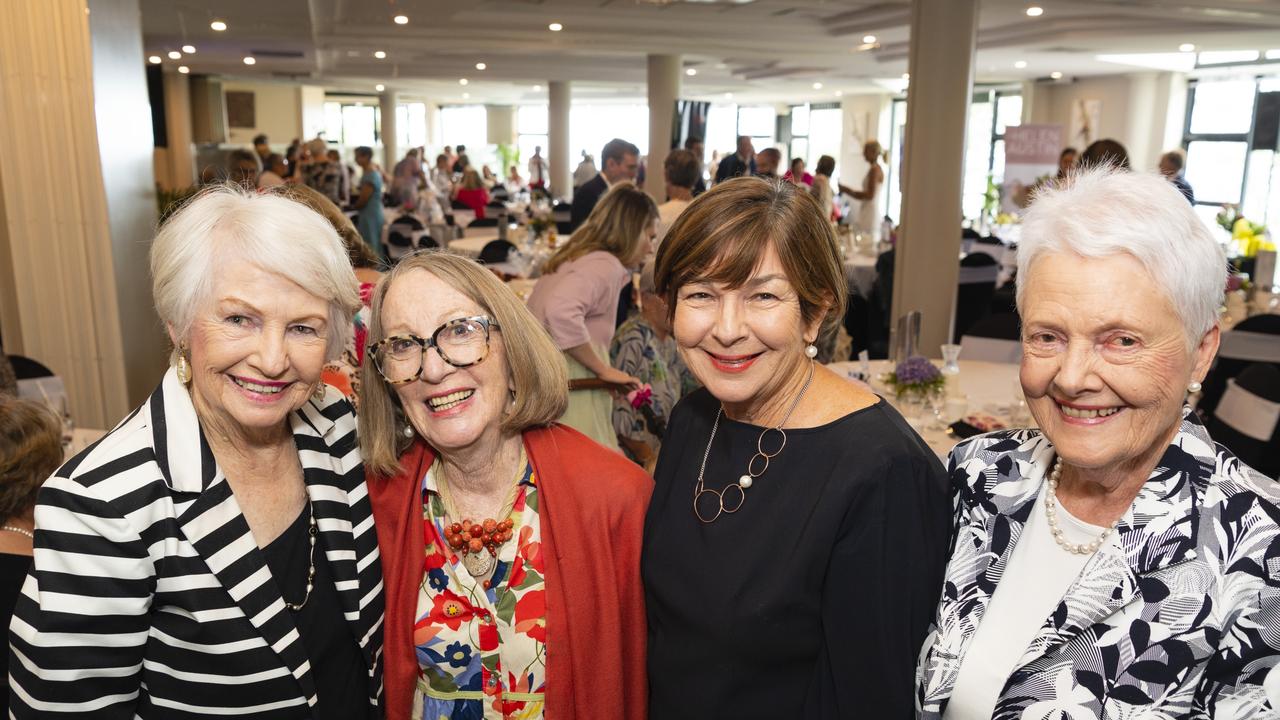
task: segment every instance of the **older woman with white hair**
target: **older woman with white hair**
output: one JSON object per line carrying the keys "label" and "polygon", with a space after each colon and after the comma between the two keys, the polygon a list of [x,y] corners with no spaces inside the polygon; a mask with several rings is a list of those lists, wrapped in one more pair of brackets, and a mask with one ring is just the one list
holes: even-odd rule
{"label": "older woman with white hair", "polygon": [[305,206],[283,197],[221,186],[200,194],[163,224],[152,245],[151,264],[156,310],[174,344],[171,366],[149,399],[94,445],[70,460],[44,483],[35,512],[35,560],[16,607],[11,629],[11,714],[19,720],[67,715],[98,718],[362,718],[380,716],[382,576],[352,409],[339,393],[321,383],[321,368],[343,350],[359,303],[356,281],[344,247],[329,222]]}
{"label": "older woman with white hair", "polygon": [[1200,386],[1219,344],[1217,310],[1224,288],[1227,264],[1219,247],[1176,189],[1157,176],[1093,167],[1040,194],[1026,215],[1019,251],[1017,301],[1023,324],[1021,384],[1039,429],[1003,431],[971,439],[953,449],[948,466],[957,497],[953,553],[934,626],[924,646],[918,677],[919,717],[958,720],[997,718],[1277,718],[1280,713],[1264,692],[1264,679],[1280,659],[1280,506],[1280,488],[1216,444],[1183,401]]}

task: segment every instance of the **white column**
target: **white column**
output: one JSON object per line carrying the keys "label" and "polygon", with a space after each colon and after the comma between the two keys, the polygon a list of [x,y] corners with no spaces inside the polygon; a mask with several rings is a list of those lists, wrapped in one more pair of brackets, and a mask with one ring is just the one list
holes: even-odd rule
{"label": "white column", "polygon": [[551,81],[548,85],[548,113],[549,129],[547,155],[552,196],[568,198],[571,194],[572,188],[572,172],[575,165],[570,156],[570,123],[571,89],[569,81]]}
{"label": "white column", "polygon": [[936,357],[941,345],[950,341],[957,285],[962,211],[962,191],[967,117],[973,82],[973,65],[979,0],[913,0],[910,42],[908,108],[904,142],[902,228],[896,250],[892,322],[908,311],[922,311],[921,353]]}
{"label": "white column", "polygon": [[381,120],[380,134],[383,146],[383,171],[390,173],[400,158],[400,154],[398,150],[398,140],[396,118],[396,110],[397,100],[395,91],[383,92],[379,97]]}
{"label": "white column", "polygon": [[665,176],[663,170],[664,161],[671,148],[675,104],[681,92],[681,55],[648,55],[647,74],[649,121],[649,145],[646,163],[645,189],[657,203],[666,202]]}

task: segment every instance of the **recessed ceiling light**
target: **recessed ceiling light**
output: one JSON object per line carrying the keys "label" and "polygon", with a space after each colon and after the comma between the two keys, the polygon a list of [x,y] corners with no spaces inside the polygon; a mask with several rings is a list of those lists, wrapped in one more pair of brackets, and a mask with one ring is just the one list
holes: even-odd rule
{"label": "recessed ceiling light", "polygon": [[458,81],[460,85],[465,86],[469,84],[469,80],[466,78],[462,78]]}
{"label": "recessed ceiling light", "polygon": [[1063,78],[1063,73],[1058,71],[1050,72],[1050,78],[1056,80]]}
{"label": "recessed ceiling light", "polygon": [[834,96],[837,97],[841,97],[843,96],[843,92],[838,90],[834,92]]}
{"label": "recessed ceiling light", "polygon": [[191,45],[184,45],[181,49],[183,53],[192,54],[196,53],[196,48]]}
{"label": "recessed ceiling light", "polygon": [[156,55],[152,55],[148,57],[148,62],[151,64],[161,64],[162,60],[160,56]]}
{"label": "recessed ceiling light", "polygon": [[177,69],[179,73],[184,74],[188,74],[190,69],[186,66],[179,66],[178,69]]}
{"label": "recessed ceiling light", "polygon": [[469,99],[470,97],[470,93],[466,92],[465,91],[462,95],[463,98],[465,99]]}
{"label": "recessed ceiling light", "polygon": [[221,32],[227,30],[227,25],[225,21],[219,20],[215,20],[210,23],[211,29],[215,31]]}
{"label": "recessed ceiling light", "polygon": [[251,56],[245,56],[242,62],[246,65],[252,65],[256,64],[256,59]]}
{"label": "recessed ceiling light", "polygon": [[379,92],[383,92],[385,89],[385,85],[381,84],[376,84],[375,87],[375,91]]}
{"label": "recessed ceiling light", "polygon": [[179,51],[171,51],[167,53],[167,54],[170,59],[176,60],[181,59],[182,55]]}
{"label": "recessed ceiling light", "polygon": [[1195,49],[1195,45],[1191,43],[1183,43],[1178,48],[1180,52],[1193,52]]}
{"label": "recessed ceiling light", "polygon": [[557,22],[553,22],[548,25],[548,29],[553,32],[558,32],[563,29],[563,25]]}
{"label": "recessed ceiling light", "polygon": [[727,92],[723,94],[726,99],[732,99],[735,95],[731,92]]}
{"label": "recessed ceiling light", "polygon": [[688,68],[685,70],[685,74],[692,77],[697,75],[697,70],[694,68]]}
{"label": "recessed ceiling light", "polygon": [[1026,15],[1030,17],[1038,17],[1043,15],[1044,11],[1042,7],[1038,6],[1030,6],[1025,10]]}
{"label": "recessed ceiling light", "polygon": [[1027,67],[1027,62],[1022,60],[1014,62],[1014,67],[1018,69],[1022,69]]}
{"label": "recessed ceiling light", "polygon": [[823,85],[821,82],[815,82],[811,85],[813,89],[818,90],[822,89]]}
{"label": "recessed ceiling light", "polygon": [[374,57],[377,59],[385,59],[387,56],[387,52],[380,50],[374,52]]}
{"label": "recessed ceiling light", "polygon": [[405,15],[396,15],[393,19],[394,23],[401,25],[405,25],[409,23],[409,18]]}
{"label": "recessed ceiling light", "polygon": [[532,89],[533,89],[534,92],[539,92],[543,89],[541,85],[534,85]]}
{"label": "recessed ceiling light", "polygon": [[877,42],[877,36],[869,34],[862,37],[862,42],[866,44],[872,44]]}
{"label": "recessed ceiling light", "polygon": [[480,62],[476,63],[475,68],[482,71],[487,69],[487,64],[483,62]]}

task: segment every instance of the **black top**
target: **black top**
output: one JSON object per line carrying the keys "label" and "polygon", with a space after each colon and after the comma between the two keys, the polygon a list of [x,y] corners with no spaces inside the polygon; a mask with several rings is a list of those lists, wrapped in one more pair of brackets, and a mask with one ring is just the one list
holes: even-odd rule
{"label": "black top", "polygon": [[[302,609],[291,613],[309,657],[316,684],[318,701],[312,716],[316,720],[345,720],[370,717],[371,708],[367,698],[368,669],[356,640],[343,616],[343,610],[322,545],[318,540],[315,554],[316,574],[312,594]],[[286,603],[298,604],[305,595],[310,550],[309,533],[310,507],[309,503],[286,531],[263,549],[266,563]]]}
{"label": "black top", "polygon": [[[879,720],[914,717],[914,672],[919,650],[941,594],[950,527],[951,504],[944,469],[930,449],[883,400],[818,428],[788,430],[786,447],[750,487],[740,511],[704,525],[692,512],[693,491],[718,404],[704,388],[690,395],[674,409],[655,473],[656,484],[646,519],[642,563],[649,623],[648,663],[651,718],[872,718]],[[722,417],[707,463],[705,486],[718,490],[744,474],[762,429]]]}
{"label": "black top", "polygon": [[609,190],[609,186],[602,175],[598,174],[574,190],[571,208],[571,231],[576,231],[587,219],[602,196]]}
{"label": "black top", "polygon": [[[0,621],[5,639],[0,645],[0,669],[7,673],[9,654],[8,629],[17,598],[20,594],[33,558],[29,556],[4,553],[0,553]],[[0,717],[8,718],[8,691],[0,692]]]}

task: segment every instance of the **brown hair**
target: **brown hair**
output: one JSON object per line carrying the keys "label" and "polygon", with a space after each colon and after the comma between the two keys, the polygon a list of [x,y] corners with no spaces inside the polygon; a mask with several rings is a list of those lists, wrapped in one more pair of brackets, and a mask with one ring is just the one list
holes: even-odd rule
{"label": "brown hair", "polygon": [[63,451],[61,443],[62,429],[60,420],[46,407],[36,402],[0,393],[0,522],[21,514],[34,505],[38,488],[63,462]]}
{"label": "brown hair", "polygon": [[479,189],[485,187],[480,174],[473,168],[469,166],[463,172],[460,186],[464,189]]}
{"label": "brown hair", "polygon": [[691,282],[710,281],[736,288],[748,282],[769,244],[775,248],[788,279],[799,296],[802,320],[809,324],[824,311],[823,330],[842,319],[847,301],[847,284],[833,229],[823,216],[815,198],[792,183],[757,177],[739,177],[716,185],[685,209],[668,231],[656,257],[655,278],[656,292],[666,298],[673,319],[678,289]]}
{"label": "brown hair", "polygon": [[328,197],[304,184],[284,184],[271,191],[307,206],[329,221],[344,243],[353,268],[380,268],[381,263],[359,234],[351,220]]}
{"label": "brown hair", "polygon": [[647,225],[658,219],[658,210],[652,199],[644,192],[630,182],[615,184],[596,205],[584,223],[573,234],[570,241],[547,260],[542,270],[543,274],[551,274],[564,263],[574,260],[594,251],[607,251],[624,263],[635,260],[641,240],[641,233]]}
{"label": "brown hair", "polygon": [[[568,372],[563,356],[542,326],[520,299],[491,272],[467,258],[440,251],[424,251],[405,256],[378,284],[371,299],[372,314],[367,342],[372,345],[386,337],[381,316],[382,305],[392,285],[414,270],[422,270],[436,276],[478,304],[500,327],[507,364],[515,394],[513,406],[502,420],[501,428],[504,433],[522,432],[528,428],[550,424],[562,415],[568,405]],[[394,389],[379,374],[370,355],[366,353],[359,372],[363,389],[358,410],[360,427],[359,440],[365,466],[374,473],[390,475],[399,470],[399,457],[411,443],[402,433],[408,424]]]}
{"label": "brown hair", "polygon": [[673,185],[689,189],[693,188],[696,183],[701,170],[701,163],[693,152],[681,149],[671,151],[664,161],[664,166],[667,182]]}

